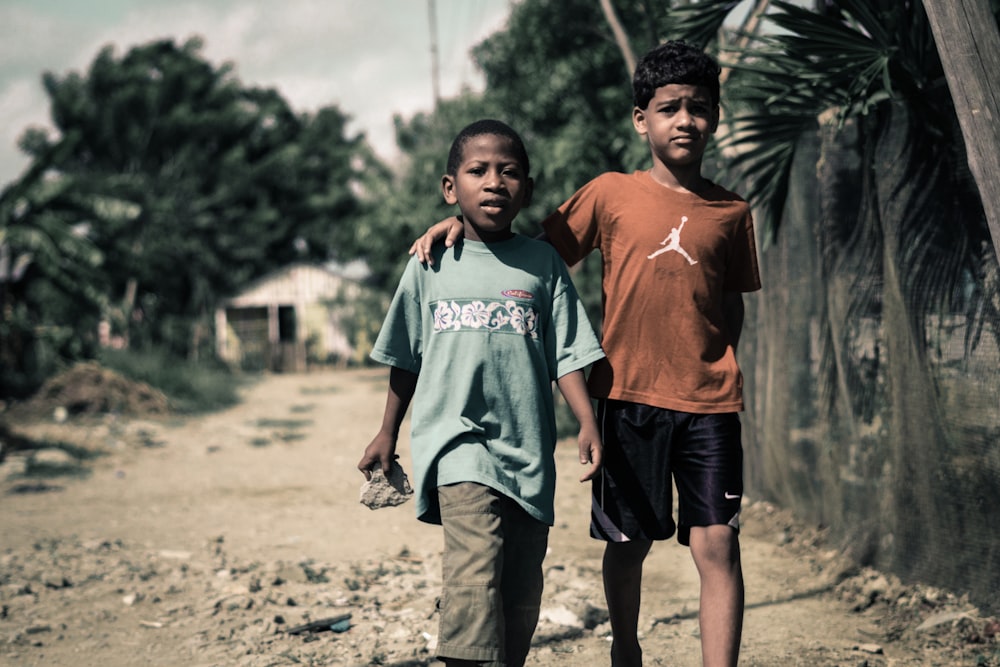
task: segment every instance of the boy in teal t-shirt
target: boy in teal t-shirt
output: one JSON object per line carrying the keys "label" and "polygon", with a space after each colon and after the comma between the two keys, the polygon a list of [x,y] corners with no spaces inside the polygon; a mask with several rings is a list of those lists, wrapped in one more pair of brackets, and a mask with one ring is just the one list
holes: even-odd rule
{"label": "boy in teal t-shirt", "polygon": [[519,136],[499,121],[479,121],[463,129],[453,143],[442,185],[445,200],[460,207],[466,236],[452,248],[434,247],[434,267],[410,260],[370,356],[393,367],[382,427],[357,466],[369,478],[377,465],[387,472],[394,457],[400,425],[412,397],[411,447],[419,520],[443,526],[445,546],[438,655],[447,665],[484,664],[523,665],[538,618],[548,529],[554,522],[555,452],[556,438],[552,382],[556,383],[580,423],[579,456],[586,467],[581,481],[592,479],[600,468],[602,449],[598,428],[585,383],[583,369],[604,356],[561,258],[550,245],[511,232],[510,224],[531,195],[528,158]]}

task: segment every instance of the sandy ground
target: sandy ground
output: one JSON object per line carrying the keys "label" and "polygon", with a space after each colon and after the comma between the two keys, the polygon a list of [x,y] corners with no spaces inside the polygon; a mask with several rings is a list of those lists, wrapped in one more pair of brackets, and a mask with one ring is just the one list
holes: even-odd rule
{"label": "sandy ground", "polygon": [[[362,478],[355,465],[381,418],[387,374],[380,369],[266,377],[247,389],[241,405],[205,417],[110,418],[14,423],[18,433],[64,445],[42,451],[9,451],[0,469],[0,665],[95,666],[435,665],[440,531],[415,521],[413,503],[372,512],[357,501]],[[766,503],[747,501],[742,541],[747,603],[741,664],[833,666],[1000,665],[997,625],[962,599],[923,585],[904,586],[893,578],[846,563],[824,541],[824,531],[800,524]],[[560,443],[556,525],[551,532],[543,612],[528,665],[554,667],[608,665],[609,635],[600,580],[601,544],[587,537],[589,489],[579,483],[574,444]],[[700,666],[697,577],[687,550],[673,542],[656,545],[647,565],[641,624],[646,665]],[[402,443],[402,463],[409,469],[409,454]]]}

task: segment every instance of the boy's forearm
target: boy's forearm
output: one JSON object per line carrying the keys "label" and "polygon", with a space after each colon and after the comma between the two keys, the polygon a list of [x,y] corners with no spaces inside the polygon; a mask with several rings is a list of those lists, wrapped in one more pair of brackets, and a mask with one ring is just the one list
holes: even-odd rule
{"label": "boy's forearm", "polygon": [[399,430],[415,391],[418,375],[397,367],[391,367],[390,376],[385,409],[380,432],[393,438],[398,437]]}
{"label": "boy's forearm", "polygon": [[385,409],[381,428],[374,438],[365,449],[361,459],[357,466],[367,480],[371,480],[373,470],[380,467],[384,474],[389,474],[395,453],[400,427],[416,388],[418,375],[392,366],[390,376]]}
{"label": "boy's forearm", "polygon": [[579,482],[585,482],[596,478],[603,464],[603,446],[597,422],[586,386],[583,371],[579,370],[563,376],[557,382],[561,392],[580,424],[580,431],[577,444],[578,448],[579,461],[584,467]]}
{"label": "boy's forearm", "polygon": [[557,380],[557,386],[573,413],[582,428],[598,428],[587,386],[582,369],[565,374]]}

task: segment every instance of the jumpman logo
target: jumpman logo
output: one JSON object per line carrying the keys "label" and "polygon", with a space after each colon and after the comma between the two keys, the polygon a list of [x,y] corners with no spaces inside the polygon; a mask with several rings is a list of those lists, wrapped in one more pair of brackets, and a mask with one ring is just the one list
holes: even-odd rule
{"label": "jumpman logo", "polygon": [[688,262],[690,266],[698,263],[680,246],[680,234],[683,227],[688,219],[687,216],[682,216],[680,226],[672,228],[670,234],[659,244],[664,247],[647,256],[650,260],[661,254],[670,251],[676,251],[684,257]]}

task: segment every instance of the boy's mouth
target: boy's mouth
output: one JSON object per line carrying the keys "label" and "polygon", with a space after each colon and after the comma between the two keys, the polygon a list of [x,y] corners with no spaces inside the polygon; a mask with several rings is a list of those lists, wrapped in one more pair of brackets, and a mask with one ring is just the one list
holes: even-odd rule
{"label": "boy's mouth", "polygon": [[496,209],[501,210],[507,207],[507,200],[501,199],[489,199],[491,200],[486,200],[480,203],[480,207],[486,209]]}

